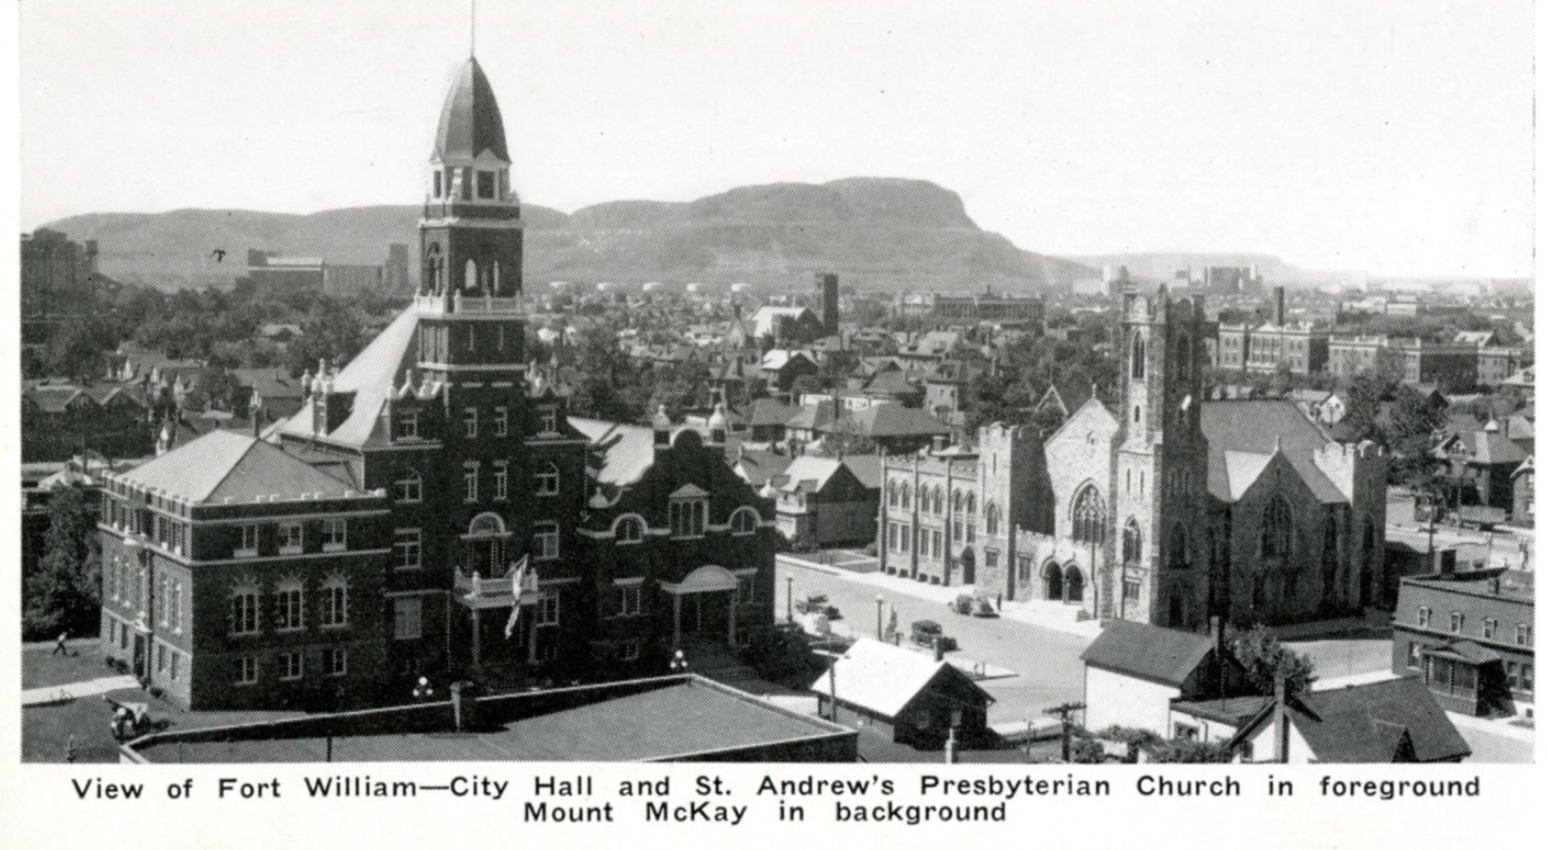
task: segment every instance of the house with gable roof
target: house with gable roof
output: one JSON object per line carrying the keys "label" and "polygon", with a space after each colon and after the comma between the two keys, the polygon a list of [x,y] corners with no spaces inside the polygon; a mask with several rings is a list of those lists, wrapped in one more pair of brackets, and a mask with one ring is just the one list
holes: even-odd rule
{"label": "house with gable roof", "polygon": [[861,637],[831,664],[831,670],[814,680],[809,689],[818,696],[819,714],[843,725],[858,726],[897,742],[923,749],[940,748],[953,733],[962,746],[973,746],[990,740],[986,713],[993,698],[976,681],[953,665],[930,654]]}

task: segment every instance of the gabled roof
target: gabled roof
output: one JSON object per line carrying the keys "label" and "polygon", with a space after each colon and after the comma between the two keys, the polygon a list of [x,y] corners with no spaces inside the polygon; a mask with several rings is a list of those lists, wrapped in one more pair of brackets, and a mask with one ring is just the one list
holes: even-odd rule
{"label": "gabled roof", "polygon": [[[351,414],[331,432],[319,432],[333,441],[357,447],[389,442],[382,423],[382,409],[398,378],[418,361],[414,345],[417,317],[412,307],[404,310],[347,365],[332,378],[335,393],[354,392]],[[312,407],[304,404],[280,429],[280,433],[308,437],[312,435]]]}
{"label": "gabled roof", "polygon": [[252,501],[259,497],[278,496],[282,499],[321,493],[325,497],[344,496],[353,486],[327,474],[278,448],[248,435],[226,430],[216,430],[118,476],[123,481],[146,488],[153,488],[198,504]]}
{"label": "gabled roof", "polygon": [[762,450],[750,449],[742,449],[732,462],[733,469],[755,488],[760,488],[768,481],[783,474],[793,460],[789,455]]}
{"label": "gabled roof", "polygon": [[795,406],[781,403],[771,398],[761,398],[753,401],[748,405],[747,420],[749,427],[754,427],[776,425],[784,425],[800,410]]}
{"label": "gabled roof", "polygon": [[794,492],[799,489],[803,489],[807,492],[818,492],[825,488],[833,476],[843,465],[838,459],[817,457],[810,455],[804,455],[791,462],[782,475],[788,480],[780,489],[789,492]]}
{"label": "gabled roof", "polygon": [[900,371],[886,371],[878,374],[868,382],[863,391],[867,395],[880,395],[903,396],[918,395],[919,387],[908,379],[905,373]]}
{"label": "gabled roof", "polygon": [[1514,466],[1520,464],[1528,455],[1500,431],[1475,430],[1456,433],[1436,448],[1434,453],[1437,457],[1449,458],[1453,449],[1459,444],[1467,455],[1466,463],[1489,466],[1507,464]]}
{"label": "gabled roof", "polygon": [[1069,418],[1069,410],[1056,385],[1051,384],[1033,408],[1033,413],[1039,413],[1046,409],[1056,411],[1062,420]]}
{"label": "gabled roof", "polygon": [[879,491],[881,484],[881,459],[879,455],[871,454],[864,455],[847,455],[842,459],[843,463],[865,488]]}
{"label": "gabled roof", "polygon": [[1080,656],[1085,663],[1128,675],[1180,687],[1214,648],[1214,641],[1206,635],[1168,629],[1128,620],[1114,620]]}
{"label": "gabled roof", "polygon": [[951,434],[951,428],[921,409],[888,403],[850,412],[846,418],[853,421],[861,435],[870,438],[946,435]]}
{"label": "gabled roof", "polygon": [[[896,717],[922,692],[940,677],[957,677],[983,694],[987,701],[994,701],[978,684],[947,662],[935,660],[932,655],[861,637],[834,664],[832,688],[840,702],[866,709],[886,717]],[[830,676],[825,672],[809,688],[823,694],[830,693]]]}
{"label": "gabled roof", "polygon": [[773,349],[765,354],[761,362],[761,367],[766,370],[777,371],[783,368],[788,364],[800,360],[804,360],[815,369],[816,364],[812,357],[800,350],[782,349]]}
{"label": "gabled roof", "polygon": [[[1301,694],[1287,703],[1287,713],[1291,724],[1311,750],[1314,760],[1324,763],[1389,763],[1410,758],[1420,762],[1444,761],[1471,755],[1471,749],[1419,678],[1407,677]],[[1233,740],[1238,742],[1271,720],[1274,707],[1271,701]]]}
{"label": "gabled roof", "polygon": [[1201,429],[1209,444],[1208,488],[1213,496],[1229,503],[1240,493],[1233,488],[1227,452],[1267,455],[1280,451],[1314,496],[1327,505],[1347,501],[1342,492],[1315,463],[1312,455],[1334,440],[1329,432],[1293,402],[1282,400],[1240,400],[1208,401],[1201,404]]}
{"label": "gabled roof", "polygon": [[490,83],[476,59],[470,57],[458,70],[443,106],[434,143],[434,158],[443,161],[455,159],[474,159],[487,151],[506,163],[511,162],[507,149],[501,113]]}

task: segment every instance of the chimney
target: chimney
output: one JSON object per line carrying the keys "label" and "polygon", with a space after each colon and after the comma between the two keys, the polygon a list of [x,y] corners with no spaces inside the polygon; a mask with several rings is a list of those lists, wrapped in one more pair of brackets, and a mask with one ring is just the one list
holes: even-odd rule
{"label": "chimney", "polygon": [[1285,301],[1285,287],[1276,285],[1273,289],[1273,323],[1277,326],[1283,326],[1286,320]]}
{"label": "chimney", "polygon": [[1288,726],[1286,714],[1286,680],[1284,674],[1276,674],[1275,684],[1273,718],[1273,763],[1287,763],[1288,755]]}
{"label": "chimney", "polygon": [[932,438],[932,450],[938,453],[942,451],[946,448],[946,443],[947,437],[944,435],[934,435]]}
{"label": "chimney", "polygon": [[824,336],[830,336],[838,334],[838,275],[830,272],[820,272],[815,275],[817,287],[820,291],[821,301],[821,321]]}

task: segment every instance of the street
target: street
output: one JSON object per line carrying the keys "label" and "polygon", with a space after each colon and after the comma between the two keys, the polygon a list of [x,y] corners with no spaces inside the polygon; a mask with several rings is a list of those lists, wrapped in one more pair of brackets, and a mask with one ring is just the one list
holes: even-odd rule
{"label": "street", "polygon": [[1080,700],[1083,690],[1083,666],[1079,658],[1089,639],[1009,619],[975,617],[955,614],[942,603],[812,570],[779,563],[776,568],[776,620],[786,617],[786,589],[790,586],[797,601],[812,591],[823,591],[856,633],[875,638],[878,594],[884,599],[881,606],[884,620],[890,603],[897,606],[899,626],[906,638],[912,621],[924,618],[940,622],[946,634],[957,639],[959,648],[950,657],[982,661],[1018,672],[1016,677],[988,680],[980,683],[995,699],[988,712],[990,724],[1042,718],[1043,710],[1069,700]]}

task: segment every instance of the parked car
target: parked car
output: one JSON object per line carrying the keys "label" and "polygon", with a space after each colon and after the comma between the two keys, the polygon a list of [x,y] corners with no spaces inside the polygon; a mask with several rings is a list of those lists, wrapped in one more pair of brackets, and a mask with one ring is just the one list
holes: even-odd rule
{"label": "parked car", "polygon": [[795,606],[796,611],[802,614],[819,613],[824,615],[829,620],[841,619],[838,607],[828,603],[828,597],[822,591],[813,591],[804,599],[797,602]]}
{"label": "parked car", "polygon": [[942,627],[938,622],[931,620],[917,620],[912,623],[911,638],[913,642],[922,646],[931,647],[938,645],[944,651],[949,651],[958,647],[955,639],[945,635]]}

